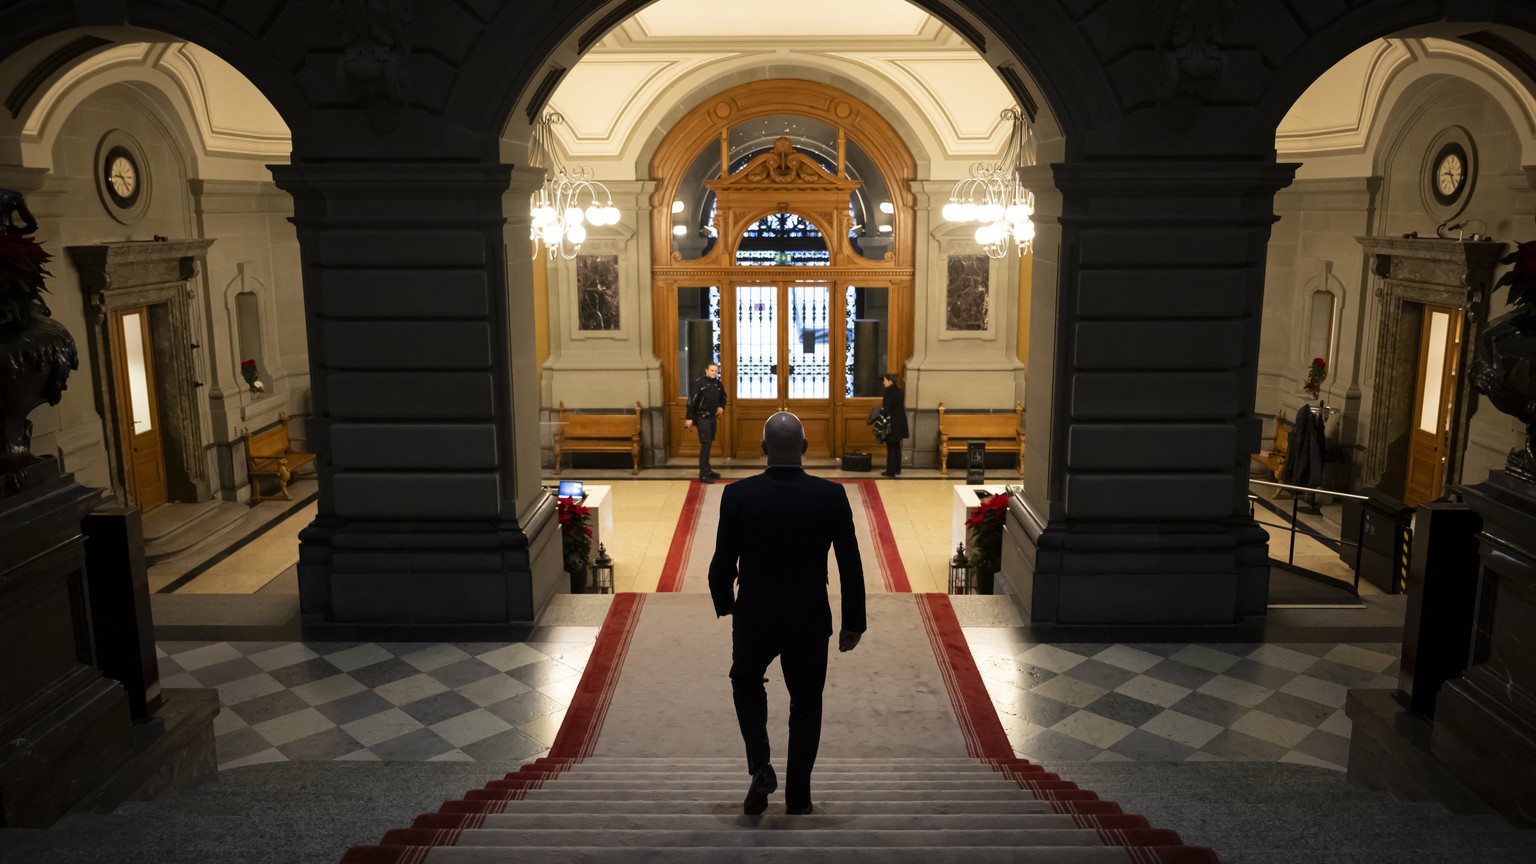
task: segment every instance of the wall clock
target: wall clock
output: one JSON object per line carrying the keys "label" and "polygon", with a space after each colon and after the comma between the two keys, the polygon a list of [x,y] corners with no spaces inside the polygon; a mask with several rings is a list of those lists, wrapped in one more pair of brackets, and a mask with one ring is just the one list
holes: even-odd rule
{"label": "wall clock", "polygon": [[95,177],[99,196],[105,209],[116,220],[124,224],[131,224],[142,218],[147,209],[150,189],[150,178],[143,152],[135,140],[120,130],[113,130],[104,135],[97,149],[95,164]]}
{"label": "wall clock", "polygon": [[1476,175],[1476,152],[1469,133],[1461,127],[1451,127],[1436,135],[1427,148],[1421,174],[1421,188],[1425,205],[1430,215],[1439,220],[1449,221],[1461,213],[1470,199]]}

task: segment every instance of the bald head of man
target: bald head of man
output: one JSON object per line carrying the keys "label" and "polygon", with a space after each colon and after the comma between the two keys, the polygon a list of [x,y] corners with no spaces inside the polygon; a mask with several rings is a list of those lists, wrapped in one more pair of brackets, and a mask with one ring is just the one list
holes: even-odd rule
{"label": "bald head of man", "polygon": [[801,422],[797,416],[789,412],[780,412],[773,414],[765,423],[762,444],[762,448],[769,466],[801,466],[802,456],[808,446]]}

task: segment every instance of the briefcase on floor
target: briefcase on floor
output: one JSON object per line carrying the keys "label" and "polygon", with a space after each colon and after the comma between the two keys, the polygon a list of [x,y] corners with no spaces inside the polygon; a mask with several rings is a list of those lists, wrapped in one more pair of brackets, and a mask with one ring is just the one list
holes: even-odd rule
{"label": "briefcase on floor", "polygon": [[866,472],[871,470],[872,465],[871,454],[867,452],[856,451],[842,453],[841,462],[841,470],[848,471]]}

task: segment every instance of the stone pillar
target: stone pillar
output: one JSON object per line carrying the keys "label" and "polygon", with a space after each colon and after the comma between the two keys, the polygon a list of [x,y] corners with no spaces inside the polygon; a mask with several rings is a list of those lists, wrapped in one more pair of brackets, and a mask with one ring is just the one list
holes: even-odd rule
{"label": "stone pillar", "polygon": [[1258,449],[1260,427],[1254,405],[1265,253],[1273,216],[1273,194],[1289,182],[1295,166],[1260,163],[1117,163],[1055,165],[1056,184],[1062,198],[1059,294],[1054,338],[1033,346],[1030,367],[1048,363],[1053,409],[1042,437],[1031,424],[1029,471],[1036,472],[1043,447],[1044,484],[1031,474],[1023,500],[1011,511],[1004,577],[1030,621],[1067,624],[1227,624],[1260,619],[1266,611],[1267,539],[1246,510],[1248,456]]}
{"label": "stone pillar", "polygon": [[504,236],[526,236],[527,220],[507,225],[502,203],[512,168],[499,164],[427,163],[336,163],[273,168],[278,185],[293,194],[302,261],[313,405],[308,441],[318,456],[319,514],[301,534],[300,600],[307,630],[330,625],[382,625],[392,628],[528,624],[556,589],[561,578],[553,499],[542,492],[538,459],[538,390],[531,272],[524,260],[509,268]]}

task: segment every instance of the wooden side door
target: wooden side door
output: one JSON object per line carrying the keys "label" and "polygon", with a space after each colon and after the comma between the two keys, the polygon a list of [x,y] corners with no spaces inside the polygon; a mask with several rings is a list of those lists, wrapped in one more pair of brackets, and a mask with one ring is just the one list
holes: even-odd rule
{"label": "wooden side door", "polygon": [[834,375],[844,365],[835,358],[836,348],[842,345],[842,328],[835,319],[842,304],[833,302],[833,284],[828,280],[796,279],[781,287],[783,351],[786,367],[782,382],[781,408],[795,414],[802,422],[808,444],[807,455],[813,457],[829,457],[834,455],[837,443],[833,420],[833,401]]}
{"label": "wooden side door", "polygon": [[153,352],[148,307],[141,306],[112,311],[111,318],[114,383],[113,394],[120,423],[125,479],[130,504],[147,512],[167,502],[167,491],[156,399]]}
{"label": "wooden side door", "polygon": [[1462,316],[1460,310],[1444,307],[1425,305],[1421,326],[1420,352],[1403,503],[1411,507],[1436,499],[1442,494],[1446,456],[1447,427],[1455,391],[1458,351]]}

